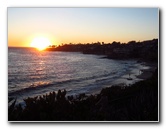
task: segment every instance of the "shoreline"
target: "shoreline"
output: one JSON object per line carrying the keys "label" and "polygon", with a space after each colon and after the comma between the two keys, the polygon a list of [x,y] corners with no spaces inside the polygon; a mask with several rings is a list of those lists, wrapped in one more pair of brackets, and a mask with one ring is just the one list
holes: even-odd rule
{"label": "shoreline", "polygon": [[145,62],[145,64],[143,65],[150,67],[147,69],[143,69],[139,70],[143,73],[139,75],[136,77],[144,80],[149,78],[153,75],[154,71],[158,68],[158,64],[153,62]]}
{"label": "shoreline", "polygon": [[125,74],[111,82],[105,85],[99,87],[93,90],[93,92],[85,93],[85,94],[89,96],[89,95],[93,94],[91,95],[101,94],[99,93],[103,90],[101,89],[108,88],[114,86],[127,86],[127,87],[132,85],[138,82],[143,81],[147,79],[151,78],[158,66],[158,64],[154,62],[150,62],[144,61],[139,62],[136,60],[137,61],[134,65],[134,68],[129,68],[127,72]]}
{"label": "shoreline", "polygon": [[129,86],[139,81],[145,80],[151,77],[157,68],[158,66],[158,64],[153,62],[141,61],[139,64],[138,62],[134,65],[138,65],[136,67],[131,69],[118,79],[117,79],[111,83],[112,86],[115,85]]}

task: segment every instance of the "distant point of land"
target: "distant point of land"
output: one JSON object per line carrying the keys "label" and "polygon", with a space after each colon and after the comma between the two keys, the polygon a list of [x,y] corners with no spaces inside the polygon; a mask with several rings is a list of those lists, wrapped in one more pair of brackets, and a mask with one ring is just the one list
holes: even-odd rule
{"label": "distant point of land", "polygon": [[46,51],[55,51],[74,52],[81,52],[84,54],[90,54],[105,55],[106,58],[115,59],[139,59],[149,61],[158,61],[158,39],[151,39],[153,40],[148,40],[140,42],[132,41],[127,42],[129,43],[123,43],[117,42],[107,43],[101,42],[81,44],[75,44],[69,43],[71,44],[65,44],[57,46],[53,45],[47,48]]}

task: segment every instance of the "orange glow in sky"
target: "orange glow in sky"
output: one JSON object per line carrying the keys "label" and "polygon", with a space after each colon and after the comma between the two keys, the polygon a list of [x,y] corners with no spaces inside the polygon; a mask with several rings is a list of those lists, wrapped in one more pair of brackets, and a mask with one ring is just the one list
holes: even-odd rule
{"label": "orange glow in sky", "polygon": [[42,41],[41,40],[39,45],[37,37],[42,37],[47,39],[53,45],[59,45],[67,43],[90,43],[99,41],[100,42],[111,43],[114,41],[125,43],[132,40],[139,41],[148,40],[158,38],[159,34],[159,25],[158,8],[16,8],[10,7],[12,8],[8,8],[8,46],[35,47],[39,47],[43,48],[50,43]]}

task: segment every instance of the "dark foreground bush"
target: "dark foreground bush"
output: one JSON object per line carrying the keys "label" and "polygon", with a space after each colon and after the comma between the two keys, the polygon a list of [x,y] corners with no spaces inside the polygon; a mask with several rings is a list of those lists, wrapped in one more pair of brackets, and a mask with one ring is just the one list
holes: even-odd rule
{"label": "dark foreground bush", "polygon": [[[28,98],[24,100],[26,105],[23,109],[20,105],[15,106],[16,100],[14,100],[8,108],[8,120],[11,121],[158,121],[158,75],[157,70],[151,78],[144,81],[141,81],[132,85],[128,87],[114,86],[107,88],[103,89],[100,94],[96,95],[86,96],[85,94],[81,94],[75,97],[71,96],[66,96],[66,91],[58,91],[58,93],[52,92],[48,94],[42,96],[38,96],[33,98]],[[9,102],[13,100],[9,99]]]}

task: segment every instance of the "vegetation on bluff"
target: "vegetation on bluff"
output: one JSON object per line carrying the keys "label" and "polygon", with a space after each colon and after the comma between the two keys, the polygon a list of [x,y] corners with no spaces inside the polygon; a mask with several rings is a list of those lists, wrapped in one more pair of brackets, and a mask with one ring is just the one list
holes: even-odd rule
{"label": "vegetation on bluff", "polygon": [[15,105],[16,101],[15,99],[9,99],[8,114],[8,120],[11,121],[158,121],[158,70],[156,70],[152,77],[146,80],[138,82],[130,86],[114,86],[103,89],[100,94],[87,96],[88,95],[82,94],[75,96],[66,96],[66,90],[62,91],[60,89],[57,93],[53,92],[42,96],[38,96],[33,98],[28,98],[24,100],[26,105],[23,109],[20,105]]}
{"label": "vegetation on bluff", "polygon": [[88,44],[90,43],[84,44],[64,44],[61,46],[56,47],[54,46],[50,47],[45,50],[50,51],[56,51],[75,52],[81,52],[85,54],[97,54],[104,55],[108,58],[113,59],[129,59],[133,58],[142,59],[150,61],[157,61],[158,59],[158,39],[152,39],[154,40],[141,41],[143,42],[130,41],[127,43],[114,42],[105,44],[104,42],[100,43],[101,42],[94,43]]}

